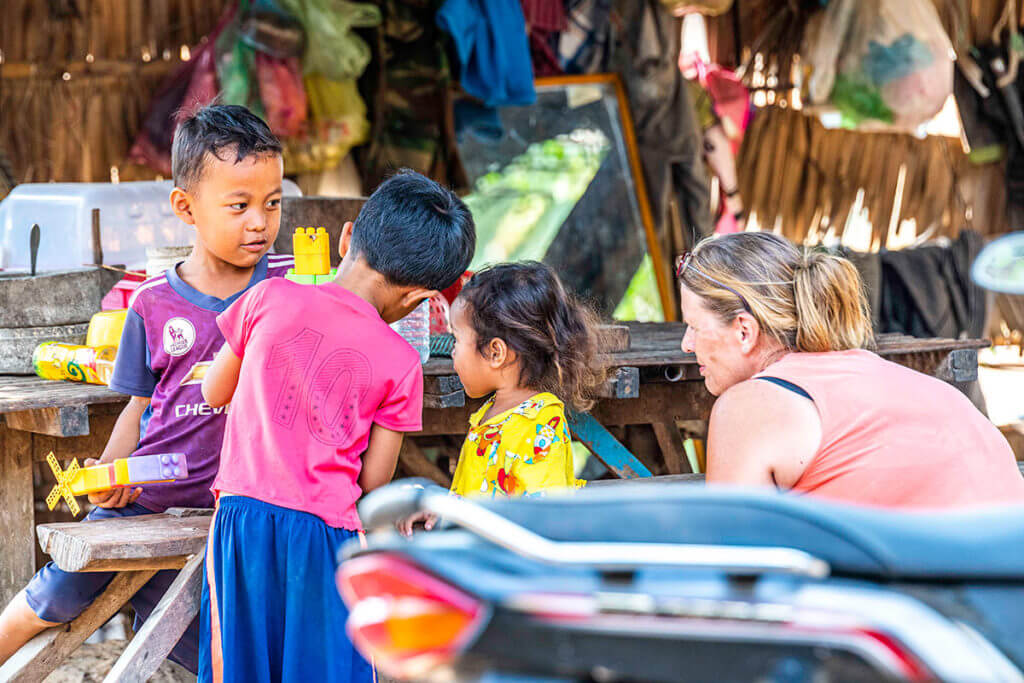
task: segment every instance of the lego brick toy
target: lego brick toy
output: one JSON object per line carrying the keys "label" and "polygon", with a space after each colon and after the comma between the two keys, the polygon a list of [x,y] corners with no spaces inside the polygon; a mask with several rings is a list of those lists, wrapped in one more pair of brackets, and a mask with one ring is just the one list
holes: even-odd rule
{"label": "lego brick toy", "polygon": [[315,228],[311,227],[307,228],[300,227],[295,229],[293,236],[293,247],[295,266],[287,272],[286,278],[296,283],[317,285],[332,281],[336,275],[336,271],[330,267],[330,255],[329,236],[324,227]]}
{"label": "lego brick toy", "polygon": [[178,453],[158,454],[125,458],[109,463],[82,468],[78,464],[77,459],[73,459],[67,470],[63,470],[52,451],[46,459],[58,482],[45,500],[52,511],[62,497],[76,517],[80,512],[80,507],[74,497],[112,489],[147,484],[162,483],[188,478],[188,470],[185,455]]}

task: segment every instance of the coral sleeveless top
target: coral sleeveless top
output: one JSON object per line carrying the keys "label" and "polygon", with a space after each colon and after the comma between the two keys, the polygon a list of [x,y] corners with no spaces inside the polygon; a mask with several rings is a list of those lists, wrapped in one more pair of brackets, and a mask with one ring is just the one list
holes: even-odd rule
{"label": "coral sleeveless top", "polygon": [[944,382],[883,359],[869,351],[855,350],[841,352],[788,354],[755,377],[774,377],[788,381],[807,392],[817,408],[823,430],[819,449],[792,490],[836,500],[883,507],[928,508],[1024,502],[1024,482],[1010,446],[996,427],[958,390]]}

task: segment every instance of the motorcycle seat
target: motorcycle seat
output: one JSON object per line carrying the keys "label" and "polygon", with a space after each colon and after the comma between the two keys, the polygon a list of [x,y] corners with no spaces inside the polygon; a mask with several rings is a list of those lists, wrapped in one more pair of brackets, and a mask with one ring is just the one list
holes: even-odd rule
{"label": "motorcycle seat", "polygon": [[624,485],[535,499],[489,501],[482,504],[540,535],[559,541],[672,543],[797,548],[829,563],[833,575],[851,575],[893,580],[992,580],[1024,582],[1024,505],[988,507],[955,512],[907,512],[867,508],[828,502],[796,495],[739,489],[714,489],[666,484],[645,484],[641,486]]}

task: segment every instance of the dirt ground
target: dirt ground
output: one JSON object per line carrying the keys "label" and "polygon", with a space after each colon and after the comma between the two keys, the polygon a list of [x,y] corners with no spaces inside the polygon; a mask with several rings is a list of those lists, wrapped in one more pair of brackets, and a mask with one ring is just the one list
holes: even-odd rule
{"label": "dirt ground", "polygon": [[[100,683],[113,666],[113,665],[128,643],[124,640],[110,640],[96,644],[85,643],[55,671],[45,679],[45,683]],[[169,661],[164,661],[149,682],[153,683],[192,683],[196,680],[194,676],[181,667]]]}

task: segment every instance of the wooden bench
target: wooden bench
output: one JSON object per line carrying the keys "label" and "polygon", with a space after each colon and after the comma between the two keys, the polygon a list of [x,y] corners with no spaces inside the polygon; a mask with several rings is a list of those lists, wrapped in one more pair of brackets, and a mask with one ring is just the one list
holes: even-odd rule
{"label": "wooden bench", "polygon": [[85,522],[45,524],[36,527],[40,545],[59,568],[69,572],[116,571],[116,575],[106,590],[75,621],[44,631],[20,649],[0,670],[0,680],[22,683],[42,681],[87,639],[93,632],[104,624],[159,570],[180,569],[178,576],[105,678],[105,683],[149,680],[199,611],[204,551],[213,511],[176,508],[161,514]]}

